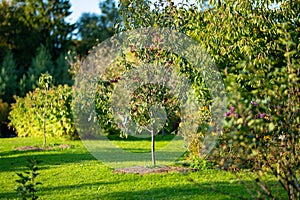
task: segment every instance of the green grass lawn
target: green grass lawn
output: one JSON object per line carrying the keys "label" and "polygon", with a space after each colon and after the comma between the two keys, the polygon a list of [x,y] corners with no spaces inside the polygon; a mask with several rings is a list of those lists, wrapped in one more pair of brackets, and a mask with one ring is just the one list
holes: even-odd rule
{"label": "green grass lawn", "polygon": [[[37,151],[16,151],[15,147],[42,145],[42,138],[11,138],[9,139],[0,139],[0,199],[17,199],[18,197],[15,191],[16,186],[17,172],[24,172],[27,168],[25,167],[27,158],[35,157],[43,162],[39,164],[39,175],[36,180],[43,183],[38,188],[37,196],[41,199],[128,199],[228,199],[240,199],[240,195],[246,198],[251,198],[247,194],[247,190],[236,180],[235,176],[227,172],[215,170],[209,170],[186,173],[180,173],[148,174],[144,175],[130,174],[115,174],[113,170],[94,158],[86,149],[81,141],[66,141],[52,138],[48,139],[48,144],[52,146],[56,146],[60,144],[69,144],[72,148],[63,149],[55,148],[51,150]],[[133,151],[141,150],[146,152],[145,146],[149,146],[150,141],[138,141],[139,145],[129,148],[125,141],[120,141],[120,146],[126,147]],[[252,174],[244,172],[244,181],[251,185],[249,178]],[[157,146],[162,146],[165,141],[162,139],[158,139]]]}

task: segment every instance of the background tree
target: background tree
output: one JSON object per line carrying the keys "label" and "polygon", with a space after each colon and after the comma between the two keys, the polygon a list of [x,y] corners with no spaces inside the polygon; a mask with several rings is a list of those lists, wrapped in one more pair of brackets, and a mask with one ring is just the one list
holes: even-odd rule
{"label": "background tree", "polygon": [[53,74],[54,66],[52,61],[51,56],[49,52],[45,47],[46,46],[41,46],[38,51],[37,55],[36,56],[32,61],[32,63],[27,73],[28,81],[27,79],[28,85],[27,84],[28,88],[27,90],[31,90],[35,88],[37,86],[38,80],[41,74],[46,73]]}
{"label": "background tree", "polygon": [[107,0],[100,2],[99,6],[101,13],[99,14],[83,13],[77,23],[78,27],[78,35],[79,39],[78,43],[77,52],[82,56],[88,55],[87,54],[90,49],[98,43],[101,42],[115,34],[115,28],[114,28],[116,21],[118,18],[118,10],[114,1],[112,0]]}
{"label": "background tree", "polygon": [[12,102],[13,98],[13,95],[16,95],[18,87],[17,76],[16,71],[17,73],[17,66],[13,57],[12,53],[9,50],[7,54],[4,58],[3,61],[0,66],[0,97],[3,101],[8,102]]}
{"label": "background tree", "polygon": [[[63,55],[73,46],[72,35],[76,25],[67,22],[66,18],[72,13],[69,11],[71,6],[69,0],[51,0],[47,1],[29,0],[15,0],[8,2],[3,0],[0,4],[1,13],[6,13],[1,15],[0,32],[0,43],[1,47],[0,54],[0,63],[2,62],[7,51],[11,51],[14,57],[17,67],[17,79],[23,87],[27,84],[26,81],[30,79],[26,71],[30,69],[30,76],[36,74],[35,78],[39,76],[40,69],[36,69],[36,73],[34,67],[37,65],[32,65],[32,60],[38,53],[40,46],[43,46],[49,54],[50,59],[54,64]],[[16,94],[23,95],[32,87],[24,87],[28,90]],[[60,70],[62,69],[48,69],[49,73]],[[61,65],[56,67],[69,67],[65,64]],[[61,77],[57,77],[56,80],[62,80]],[[63,69],[63,71],[67,71],[69,69]],[[55,64],[50,66],[54,68]]]}
{"label": "background tree", "polygon": [[78,35],[80,38],[78,42],[77,52],[81,55],[87,55],[88,51],[99,41],[99,38],[103,38],[102,34],[100,30],[100,24],[99,15],[95,14],[87,13],[83,13],[78,22]]}
{"label": "background tree", "polygon": [[36,49],[40,46],[40,39],[37,29],[24,23],[21,19],[25,14],[24,11],[24,7],[25,6],[12,0],[9,4],[7,1],[2,1],[0,4],[1,15],[0,26],[0,39],[1,43],[0,54],[0,62],[2,62],[5,55],[6,55],[7,51],[11,51],[15,56],[15,58],[18,68],[28,68],[31,62],[32,57],[35,53]]}
{"label": "background tree", "polygon": [[60,84],[65,85],[63,84],[73,85],[72,75],[70,72],[71,67],[66,58],[68,54],[66,53],[61,53],[59,57],[55,60],[54,65],[55,66],[53,70],[52,69],[53,79],[53,84],[57,86],[58,85]]}
{"label": "background tree", "polygon": [[5,1],[1,3],[0,7],[6,15],[0,16],[2,17],[1,24],[0,41],[5,41],[1,43],[3,46],[11,50],[16,57],[16,61],[18,65],[23,65],[26,70],[30,65],[32,57],[40,45],[44,45],[49,51],[53,59],[55,59],[59,56],[61,52],[67,52],[71,44],[72,34],[76,25],[66,22],[66,18],[71,14],[70,9],[71,6],[69,0],[51,0],[47,1],[27,0],[14,0],[9,3]]}
{"label": "background tree", "polygon": [[54,59],[58,58],[59,54],[63,52],[67,52],[69,49],[71,44],[72,34],[76,25],[66,22],[66,18],[72,13],[70,11],[71,5],[69,0],[49,0],[45,1],[27,0],[22,0],[16,5],[21,4],[25,14],[21,16],[20,19],[23,23],[39,31],[39,45],[44,45],[48,50]]}

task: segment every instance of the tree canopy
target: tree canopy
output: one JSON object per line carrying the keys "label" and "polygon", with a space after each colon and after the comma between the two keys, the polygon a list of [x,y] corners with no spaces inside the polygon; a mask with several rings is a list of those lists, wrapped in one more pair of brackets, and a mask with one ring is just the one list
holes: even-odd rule
{"label": "tree canopy", "polygon": [[3,58],[3,56],[8,49],[14,54],[17,64],[23,66],[26,70],[31,65],[32,56],[36,54],[38,48],[43,45],[48,49],[53,59],[57,59],[62,52],[67,52],[71,45],[73,32],[75,28],[75,24],[71,24],[65,20],[71,13],[70,11],[71,5],[69,0],[50,0],[46,1],[24,0],[13,0],[9,2],[3,1],[0,5],[1,13],[6,13],[5,15],[1,15],[0,39],[2,48],[0,54],[0,62]]}
{"label": "tree canopy", "polygon": [[77,51],[81,56],[85,56],[92,47],[108,38],[112,36],[116,33],[115,30],[115,24],[119,17],[118,10],[114,1],[112,0],[106,0],[99,3],[99,7],[101,12],[100,14],[92,13],[83,13],[77,23],[78,25],[78,31],[77,35],[78,39],[78,46]]}

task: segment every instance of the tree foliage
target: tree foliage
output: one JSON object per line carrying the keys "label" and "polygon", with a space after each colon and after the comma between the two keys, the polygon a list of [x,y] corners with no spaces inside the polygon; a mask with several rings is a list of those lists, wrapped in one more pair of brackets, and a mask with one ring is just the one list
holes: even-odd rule
{"label": "tree foliage", "polygon": [[[299,37],[299,4],[293,1],[280,1],[276,6],[268,1],[262,1],[258,4],[248,1],[242,3],[238,1],[225,1],[200,14],[191,22],[190,26],[201,20],[200,28],[188,31],[190,35],[204,45],[214,58],[220,70],[223,70],[224,78],[227,88],[230,109],[226,112],[227,122],[219,147],[216,151],[216,155],[225,155],[220,165],[226,168],[238,169],[246,167],[250,167],[259,171],[273,174],[285,190],[290,199],[298,199],[300,193],[297,174],[299,163],[299,120],[299,88],[300,84],[299,77]],[[260,178],[256,180],[260,188],[257,196],[276,198],[269,185]]]}
{"label": "tree foliage", "polygon": [[[195,68],[183,58],[177,55],[162,50],[159,46],[162,39],[154,34],[151,42],[147,45],[137,49],[129,44],[130,50],[122,52],[122,56],[114,64],[111,71],[108,72],[107,77],[102,77],[99,83],[99,87],[97,90],[96,102],[97,116],[101,124],[101,128],[107,131],[107,127],[116,129],[112,112],[109,106],[111,102],[111,97],[115,86],[119,79],[124,79],[130,70],[138,69],[142,63],[151,64],[173,68],[174,67],[181,74],[188,77],[198,92],[198,98],[209,99],[209,95],[201,77]],[[137,122],[137,124],[144,126],[151,124],[155,113],[151,112],[151,107],[156,104],[163,104],[168,107],[167,120],[167,125],[163,124],[164,130],[170,127],[170,132],[177,131],[180,121],[178,114],[178,109],[176,101],[172,100],[172,95],[165,90],[169,88],[156,87],[150,84],[140,88],[133,95],[131,103],[131,116],[130,120]],[[146,27],[159,23],[163,23],[165,19],[170,20],[170,28],[173,28],[170,17],[168,17],[169,12],[160,10],[161,4],[155,5],[155,10],[150,10],[150,1],[133,1],[125,3],[121,1],[120,5],[122,22],[117,25],[120,31],[129,30],[137,28]],[[154,126],[148,129],[152,137],[152,155],[154,154],[154,138],[157,133]],[[116,128],[120,131],[122,136],[128,134],[125,129]],[[167,9],[174,9],[173,4],[167,4]],[[156,16],[164,18],[163,20],[156,20]],[[155,158],[152,156],[153,165],[155,165]],[[153,21],[149,20],[150,17]]]}
{"label": "tree foliage", "polygon": [[0,66],[0,98],[1,98],[6,102],[11,102],[14,94],[15,96],[17,93],[18,87],[17,76],[16,71],[17,73],[17,66],[11,52],[7,52],[6,56],[5,56],[3,61]]}
{"label": "tree foliage", "polygon": [[39,32],[39,45],[43,44],[50,52],[50,53],[55,59],[63,52],[67,52],[68,48],[70,44],[72,37],[72,33],[76,25],[66,22],[66,18],[72,13],[70,11],[71,5],[69,0],[49,0],[45,1],[27,0],[23,0],[21,1],[17,0],[16,6],[21,8],[24,12],[23,15],[19,16],[19,20],[29,27]]}
{"label": "tree foliage", "polygon": [[[228,111],[225,115],[226,121],[223,132],[215,151],[209,158],[221,161],[219,165],[225,168],[238,169],[249,167],[263,173],[270,173],[274,175],[285,190],[290,200],[299,198],[298,170],[299,164],[299,132],[300,128],[299,101],[299,90],[300,86],[299,75],[299,52],[300,48],[299,41],[299,2],[295,1],[229,1],[200,1],[194,6],[183,5],[176,6],[170,1],[158,1],[151,7],[149,2],[121,1],[123,22],[121,30],[152,26],[169,27],[175,30],[185,33],[200,43],[213,58],[218,68],[222,73],[226,87],[228,99]],[[276,197],[268,185],[260,178],[256,180],[259,187],[257,194],[259,198]],[[202,144],[200,135],[197,143],[195,149],[199,149]]]}
{"label": "tree foliage", "polygon": [[[49,51],[53,59],[56,59],[62,52],[66,52],[71,45],[72,33],[75,27],[73,24],[69,24],[66,19],[71,13],[69,0],[51,0],[47,1],[25,0],[14,0],[9,2],[3,1],[0,5],[1,13],[6,13],[5,15],[1,15],[1,26],[0,39],[2,48],[1,49],[2,53],[10,49],[16,57],[17,66],[21,65],[26,69],[28,68],[31,62],[32,56],[36,54],[36,50],[43,44]],[[0,61],[2,60],[0,56]]]}

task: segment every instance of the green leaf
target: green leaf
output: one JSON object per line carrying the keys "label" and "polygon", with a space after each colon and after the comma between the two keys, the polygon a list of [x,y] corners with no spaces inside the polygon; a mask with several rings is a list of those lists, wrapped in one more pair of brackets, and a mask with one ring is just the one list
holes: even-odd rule
{"label": "green leaf", "polygon": [[268,129],[270,132],[274,130],[275,128],[275,127],[274,123],[269,123],[268,128]]}

